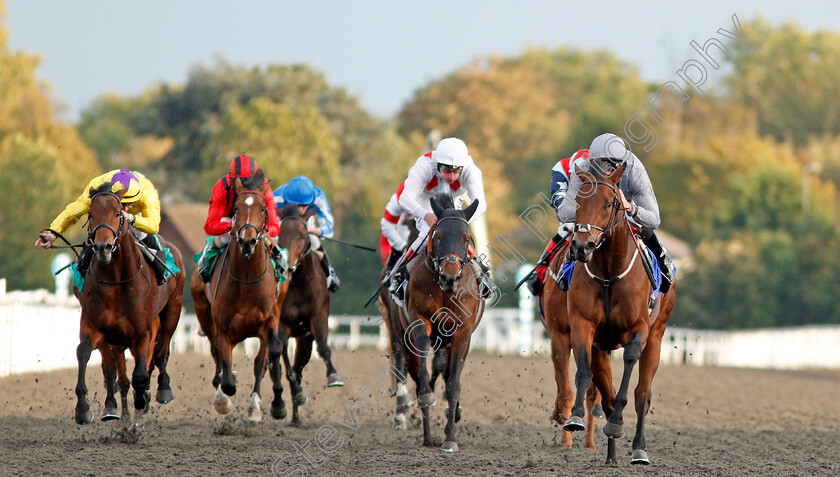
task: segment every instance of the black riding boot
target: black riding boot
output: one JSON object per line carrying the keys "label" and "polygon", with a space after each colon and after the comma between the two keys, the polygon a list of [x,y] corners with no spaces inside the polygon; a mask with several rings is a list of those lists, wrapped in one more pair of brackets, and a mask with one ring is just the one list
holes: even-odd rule
{"label": "black riding boot", "polygon": [[94,253],[92,247],[85,242],[76,262],[76,268],[79,273],[84,277],[87,273]]}
{"label": "black riding boot", "polygon": [[322,252],[323,256],[320,262],[323,268],[327,275],[327,282],[328,290],[334,293],[339,289],[340,285],[340,281],[335,271],[331,265],[328,258],[326,253],[325,253],[322,248],[317,250]]}
{"label": "black riding boot", "polygon": [[670,255],[661,243],[653,230],[644,226],[642,233],[643,242],[656,256],[659,263],[664,280],[660,288],[660,293],[665,294],[669,290],[670,286],[673,282],[673,276],[672,272],[673,264]]}
{"label": "black riding boot", "polygon": [[404,250],[397,250],[392,248],[389,254],[385,268],[385,275],[388,275],[393,267],[399,259],[403,254]]}
{"label": "black riding boot", "polygon": [[557,247],[563,238],[558,232],[551,240],[552,247],[546,247],[536,265],[535,270],[528,279],[526,283],[527,287],[534,297],[538,296],[541,290],[541,283],[538,275],[536,272],[536,268],[543,266],[548,266],[550,259],[550,251]]}
{"label": "black riding boot", "polygon": [[409,280],[409,272],[406,264],[402,264],[396,271],[389,287],[389,292],[393,295],[397,297],[400,301],[404,301],[405,297],[405,286],[402,285]]}
{"label": "black riding boot", "polygon": [[470,261],[479,286],[479,295],[481,299],[486,300],[492,298],[494,294],[498,289],[496,285],[490,277],[489,272],[489,267],[479,260],[474,258],[470,260]]}
{"label": "black riding boot", "polygon": [[567,292],[569,288],[569,284],[564,270],[567,265],[573,261],[573,257],[570,249],[569,251],[565,256],[559,272],[560,277],[558,281],[558,285],[560,289]]}
{"label": "black riding boot", "polygon": [[154,235],[148,234],[140,241],[145,247],[144,253],[149,260],[152,268],[154,270],[157,280],[157,285],[163,285],[169,278],[166,274],[167,269],[165,265],[165,252],[159,249],[159,246]]}

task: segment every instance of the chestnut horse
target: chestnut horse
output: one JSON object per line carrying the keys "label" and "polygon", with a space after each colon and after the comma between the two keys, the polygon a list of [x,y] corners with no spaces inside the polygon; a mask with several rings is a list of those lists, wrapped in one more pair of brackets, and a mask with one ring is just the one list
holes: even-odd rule
{"label": "chestnut horse", "polygon": [[[555,372],[555,380],[557,388],[557,394],[554,410],[551,417],[558,424],[563,425],[570,414],[574,397],[569,378],[569,367],[571,350],[569,320],[567,306],[567,293],[559,288],[558,281],[562,274],[561,270],[563,259],[568,250],[570,241],[560,244],[547,269],[542,293],[539,298],[544,317],[544,323],[550,338],[552,362]],[[594,431],[594,417],[593,408],[598,400],[599,395],[595,386],[591,385],[587,390],[586,403],[588,411],[587,430],[584,447],[595,450]],[[564,429],[561,441],[562,447],[569,448],[573,445],[570,431]]]}
{"label": "chestnut horse", "polygon": [[443,196],[440,203],[435,199],[430,200],[432,208],[439,221],[430,229],[427,250],[420,253],[406,286],[405,303],[399,310],[399,319],[392,322],[392,330],[399,338],[409,373],[416,384],[417,399],[423,415],[424,445],[431,446],[429,407],[436,403],[430,378],[426,365],[426,358],[434,349],[436,369],[442,369],[445,382],[445,393],[448,404],[445,437],[441,450],[445,452],[458,452],[458,446],[455,437],[456,423],[459,419],[460,377],[469,348],[471,335],[478,325],[484,310],[484,301],[480,299],[476,277],[468,261],[468,249],[473,240],[467,224],[479,204],[475,201],[463,211],[454,209],[450,196]]}
{"label": "chestnut horse", "polygon": [[[583,185],[579,194],[575,230],[570,250],[579,265],[572,277],[568,298],[570,338],[577,366],[575,384],[577,392],[571,414],[563,428],[570,431],[583,430],[584,396],[581,390],[589,388],[593,379],[601,394],[603,407],[608,421],[603,430],[608,437],[607,463],[616,464],[615,439],[623,436],[623,412],[628,400],[628,388],[633,368],[639,362],[638,381],[634,395],[637,421],[631,464],[649,464],[644,431],[645,418],[650,406],[652,381],[659,364],[661,341],[675,301],[675,283],[664,296],[659,296],[650,315],[648,309],[652,288],[639,256],[640,250],[627,221],[626,210],[621,207],[618,184],[628,165],[624,163],[606,168],[595,175],[582,172]],[[613,389],[608,352],[623,346],[624,369],[618,392]]]}
{"label": "chestnut horse", "polygon": [[[284,343],[283,356],[292,395],[293,409],[292,424],[300,424],[298,408],[306,402],[308,398],[301,385],[303,369],[309,361],[312,353],[313,342],[317,343],[318,353],[326,363],[327,387],[343,386],[344,382],[339,376],[331,360],[331,351],[328,345],[328,323],[330,298],[326,283],[326,275],[316,255],[312,249],[306,223],[315,211],[314,207],[301,216],[299,207],[295,204],[287,204],[280,212],[282,237],[289,237],[282,242],[298,244],[300,248],[294,261],[290,261],[288,292],[282,302],[278,300],[280,310],[280,336]],[[290,363],[286,344],[289,338],[296,338],[295,360],[293,367]]]}
{"label": "chestnut horse", "polygon": [[269,215],[264,195],[272,190],[260,171],[243,183],[243,178],[237,178],[233,184],[236,195],[232,216],[232,240],[219,258],[220,262],[214,269],[209,286],[202,282],[196,273],[193,274],[190,290],[194,299],[197,318],[211,345],[211,351],[216,365],[212,383],[216,391],[214,406],[221,415],[231,411],[230,397],[236,394],[236,384],[231,363],[233,347],[249,337],[259,337],[260,347],[254,361],[254,387],[249,399],[247,418],[253,421],[261,421],[260,396],[261,382],[269,366],[274,395],[270,410],[271,416],[276,419],[283,419],[287,413],[282,397],[281,371],[279,361],[284,346],[279,334],[278,302],[282,302],[288,288],[288,281],[278,285],[270,255],[274,244],[268,234]]}
{"label": "chestnut horse", "polygon": [[88,246],[92,247],[95,257],[91,264],[82,291],[74,287],[74,292],[81,305],[80,343],[77,349],[78,379],[75,391],[78,399],[75,411],[75,420],[79,425],[92,422],[92,414],[87,400],[86,369],[92,350],[100,350],[106,390],[105,408],[101,420],[119,419],[114,392],[119,368],[123,415],[127,415],[126,398],[129,383],[125,373],[124,349],[129,349],[136,362],[130,384],[134,388],[135,426],[142,423],[142,410],[147,409],[149,399],[150,375],[156,365],[159,370],[157,400],[163,404],[174,400],[166,367],[168,362],[170,341],[180,318],[184,280],[183,265],[179,251],[171,244],[161,240],[162,244],[169,248],[180,271],[163,285],[158,286],[155,272],[145,261],[122,211],[122,197],[125,191],[111,192],[109,183],[89,191],[91,202],[88,214]]}

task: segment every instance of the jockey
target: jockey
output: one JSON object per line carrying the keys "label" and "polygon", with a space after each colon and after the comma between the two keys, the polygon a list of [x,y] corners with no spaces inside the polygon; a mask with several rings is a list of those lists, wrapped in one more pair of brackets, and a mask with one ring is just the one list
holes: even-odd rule
{"label": "jockey", "polygon": [[[665,280],[661,288],[661,293],[666,293],[673,281],[671,257],[653,231],[660,226],[660,217],[658,203],[650,180],[643,164],[627,147],[625,141],[615,134],[607,133],[595,138],[591,144],[589,158],[578,165],[577,170],[590,173],[595,168],[605,169],[619,162],[626,162],[627,166],[619,182],[619,196],[630,223],[641,227],[641,236],[644,242],[657,258],[661,266],[662,273]],[[562,222],[574,222],[577,205],[576,198],[582,184],[581,176],[573,173],[566,197],[557,210],[558,219]],[[568,283],[561,283],[561,288],[567,289]],[[566,281],[562,277],[561,282]]]}
{"label": "jockey", "polygon": [[[329,238],[333,236],[334,219],[325,193],[312,182],[307,176],[297,176],[288,183],[275,189],[274,193],[277,208],[282,209],[285,205],[290,203],[298,205],[303,213],[313,206],[316,213],[307,224],[312,249],[319,258],[322,266],[327,275],[327,285],[330,292],[335,292],[339,289],[340,281],[323,248],[319,237]],[[317,228],[315,225],[315,215],[317,218]]]}
{"label": "jockey", "polygon": [[[232,159],[229,173],[219,179],[213,187],[209,205],[208,215],[204,225],[204,230],[207,235],[215,237],[212,243],[206,246],[196,268],[199,278],[206,283],[210,281],[211,276],[205,259],[210,250],[223,248],[231,241],[232,211],[236,198],[234,186],[236,178],[243,179],[243,185],[254,191],[269,182],[255,160],[250,156],[243,154]],[[279,234],[280,228],[273,194],[270,190],[264,194],[269,220],[269,237],[275,237]]]}
{"label": "jockey", "polygon": [[[552,176],[550,188],[550,201],[556,213],[566,194],[570,181],[571,176],[574,172],[576,165],[589,158],[589,149],[582,149],[577,151],[571,156],[558,161],[552,169]],[[540,293],[542,280],[548,265],[551,251],[559,244],[563,243],[573,227],[573,223],[565,223],[561,221],[556,234],[549,242],[537,263],[537,267],[528,280],[527,285],[532,294],[536,296]]]}
{"label": "jockey", "polygon": [[402,193],[404,186],[404,182],[398,189],[397,193],[393,194],[386,206],[383,217],[380,222],[382,234],[380,240],[380,246],[382,254],[383,263],[388,271],[391,269],[403,253],[406,246],[411,231],[410,227],[405,225],[406,221],[412,218],[410,214],[406,213],[398,203],[398,195]]}
{"label": "jockey", "polygon": [[[469,222],[476,221],[487,209],[481,172],[468,153],[465,143],[458,138],[446,138],[440,141],[435,150],[419,157],[409,171],[401,192],[397,194],[399,206],[415,218],[419,235],[404,256],[402,265],[395,273],[389,289],[401,299],[404,288],[400,285],[408,279],[408,270],[406,265],[426,242],[431,227],[437,222],[437,218],[431,210],[430,199],[444,195],[451,195],[457,207],[461,202],[460,196],[466,193],[472,201],[478,200],[478,207]],[[470,261],[479,284],[479,293],[482,299],[490,298],[497,288],[488,275],[489,269],[474,257],[474,252],[470,252]]]}
{"label": "jockey", "polygon": [[[64,210],[54,219],[49,228],[59,234],[63,234],[76,223],[80,218],[88,213],[91,203],[90,188],[96,189],[106,183],[110,183],[112,192],[126,191],[121,199],[122,213],[128,223],[136,229],[136,234],[143,245],[152,251],[144,250],[144,254],[149,259],[157,277],[159,286],[169,278],[163,273],[166,271],[165,258],[154,258],[159,247],[155,237],[159,230],[160,220],[160,203],[158,194],[152,183],[142,174],[125,169],[120,169],[108,172],[91,180],[78,198],[66,206]],[[94,252],[86,242],[77,260],[77,271],[84,276],[87,272]],[[51,247],[56,238],[53,233],[41,232],[35,245],[46,249]]]}

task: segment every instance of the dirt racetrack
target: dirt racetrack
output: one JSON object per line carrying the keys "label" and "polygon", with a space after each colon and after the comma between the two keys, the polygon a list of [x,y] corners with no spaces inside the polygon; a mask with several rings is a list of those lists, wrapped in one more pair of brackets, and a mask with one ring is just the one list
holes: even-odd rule
{"label": "dirt racetrack", "polygon": [[[134,430],[121,421],[99,422],[104,392],[100,367],[91,365],[87,377],[95,423],[80,427],[73,422],[75,370],[23,374],[0,379],[0,475],[273,475],[373,475],[499,475],[522,476],[563,475],[593,476],[622,475],[672,476],[677,475],[840,476],[840,371],[775,371],[662,366],[654,382],[654,397],[647,432],[650,467],[629,466],[635,413],[631,402],[625,415],[625,437],[617,442],[619,466],[604,466],[606,438],[597,430],[595,452],[583,449],[579,433],[571,450],[558,448],[559,432],[548,419],[556,390],[548,356],[500,358],[476,352],[470,355],[463,377],[462,394],[463,418],[457,431],[461,453],[446,456],[437,449],[421,447],[422,431],[417,420],[410,420],[407,432],[392,429],[394,400],[382,396],[382,407],[368,400],[368,410],[352,398],[378,386],[374,377],[387,358],[375,350],[334,351],[334,362],[347,385],[326,390],[323,362],[315,358],[305,372],[305,388],[311,399],[302,409],[303,426],[295,427],[267,416],[271,393],[268,376],[262,385],[264,422],[250,424],[242,419],[253,380],[251,360],[240,354],[235,363],[241,385],[234,399],[234,411],[227,417],[217,415],[211,406],[211,357],[174,354],[169,364],[176,401],[165,406],[154,403],[145,425]],[[437,388],[438,403],[432,407],[433,433],[438,447],[443,440],[444,404],[441,388]],[[326,453],[315,446],[316,438],[332,451]],[[284,398],[289,405],[288,384],[284,378]]]}

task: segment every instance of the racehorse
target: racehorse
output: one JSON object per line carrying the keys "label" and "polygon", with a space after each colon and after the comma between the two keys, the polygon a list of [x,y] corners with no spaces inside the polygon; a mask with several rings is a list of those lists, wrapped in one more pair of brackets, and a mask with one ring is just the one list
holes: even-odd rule
{"label": "racehorse", "polygon": [[280,309],[280,335],[285,345],[290,337],[296,339],[295,361],[293,367],[290,363],[287,346],[283,346],[283,358],[292,395],[293,409],[292,424],[300,424],[298,408],[306,402],[308,398],[301,385],[303,370],[311,357],[313,341],[317,343],[318,353],[326,364],[327,387],[343,386],[344,382],[339,376],[331,360],[331,351],[328,345],[328,322],[330,298],[326,283],[326,275],[317,256],[312,249],[306,223],[315,211],[314,207],[301,216],[300,210],[296,204],[288,204],[280,211],[281,225],[281,240],[288,243],[297,243],[300,248],[294,261],[290,262],[288,292],[282,302],[278,301]]}
{"label": "racehorse", "polygon": [[[583,430],[584,396],[580,391],[588,388],[593,380],[601,393],[603,407],[608,421],[603,430],[608,437],[607,463],[616,464],[615,439],[623,436],[623,412],[628,400],[627,394],[633,368],[639,362],[638,382],[635,391],[635,405],[638,418],[631,459],[632,464],[649,464],[644,431],[645,418],[650,406],[652,380],[659,364],[661,341],[675,301],[675,284],[663,295],[659,296],[650,314],[648,308],[652,287],[641,260],[637,260],[640,249],[627,221],[627,210],[621,207],[618,182],[626,170],[627,162],[594,168],[595,174],[582,173],[583,185],[579,193],[575,227],[570,249],[575,259],[583,265],[572,276],[568,298],[570,338],[577,366],[575,380],[576,394],[571,416],[563,426],[568,431]],[[623,346],[624,369],[618,392],[613,391],[608,352]]]}
{"label": "racehorse", "polygon": [[[563,272],[561,268],[564,256],[568,250],[570,242],[560,244],[552,259],[547,270],[542,293],[539,298],[544,317],[544,322],[551,341],[552,362],[555,370],[555,380],[557,387],[557,394],[554,410],[551,417],[558,424],[563,425],[570,413],[574,396],[569,379],[569,359],[571,351],[569,322],[567,306],[567,293],[559,287],[558,280]],[[593,408],[598,400],[599,394],[593,384],[587,389],[586,406],[589,411],[587,422],[587,430],[584,447],[595,450],[594,431],[594,421],[595,415]],[[569,449],[572,445],[571,433],[564,429],[560,445]]]}
{"label": "racehorse", "polygon": [[282,399],[282,384],[279,363],[283,345],[278,328],[279,321],[277,303],[282,301],[288,289],[288,282],[278,284],[270,255],[274,245],[268,234],[269,215],[264,195],[270,191],[270,185],[260,170],[250,178],[237,178],[234,184],[236,198],[232,211],[232,240],[219,257],[208,286],[201,281],[197,273],[193,274],[190,289],[194,299],[197,318],[211,345],[211,352],[216,365],[212,384],[216,390],[214,405],[219,414],[228,414],[232,406],[229,397],[236,394],[236,384],[231,365],[232,348],[249,337],[259,337],[260,346],[254,362],[254,387],[249,399],[247,418],[253,421],[261,421],[260,386],[268,366],[273,384],[274,398],[269,412],[274,419],[283,419],[288,413]]}
{"label": "racehorse", "polygon": [[[106,391],[105,408],[101,420],[120,419],[114,395],[117,373],[119,368],[123,415],[127,415],[126,398],[129,383],[125,373],[124,349],[129,349],[136,362],[130,384],[134,389],[135,425],[142,424],[142,415],[150,399],[150,375],[156,365],[159,370],[157,399],[161,404],[174,400],[166,367],[168,362],[170,341],[180,318],[184,272],[180,271],[163,285],[158,286],[154,270],[147,265],[122,210],[121,201],[125,191],[111,192],[110,183],[89,190],[91,202],[88,214],[88,232],[87,245],[92,247],[96,259],[92,261],[82,291],[74,286],[74,292],[81,305],[80,343],[77,349],[78,379],[75,391],[78,399],[75,411],[75,420],[79,425],[92,422],[92,414],[87,400],[86,369],[92,350],[100,350]],[[183,271],[181,255],[173,245],[161,240],[162,244],[170,249],[177,267]]]}
{"label": "racehorse", "polygon": [[426,357],[435,350],[434,369],[442,370],[445,383],[445,393],[448,404],[445,440],[441,447],[443,452],[458,452],[458,446],[455,438],[456,423],[460,418],[460,375],[469,349],[471,335],[478,325],[484,310],[484,301],[479,298],[478,286],[475,274],[468,261],[468,249],[473,241],[468,224],[479,203],[475,201],[463,211],[455,209],[450,197],[444,195],[439,202],[432,198],[431,205],[438,222],[430,229],[427,248],[416,260],[417,265],[407,282],[404,305],[399,308],[399,319],[392,322],[392,332],[399,336],[408,371],[415,383],[417,399],[423,415],[424,446],[431,446],[429,407],[436,403],[430,378],[426,365]]}

